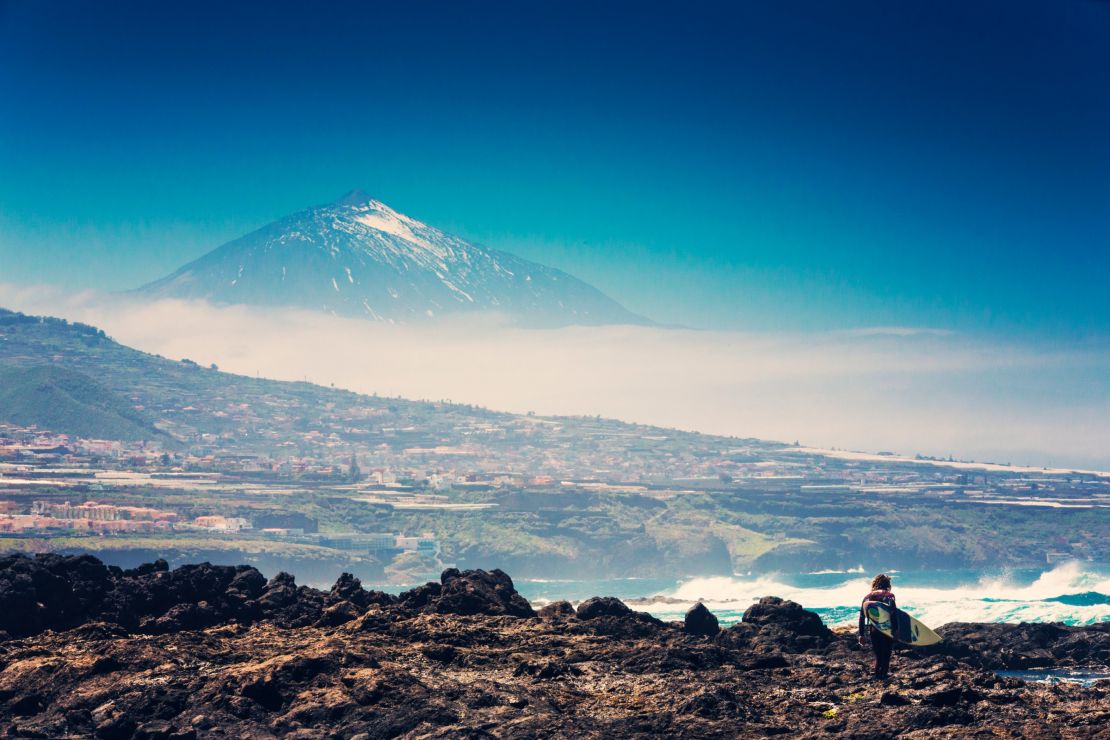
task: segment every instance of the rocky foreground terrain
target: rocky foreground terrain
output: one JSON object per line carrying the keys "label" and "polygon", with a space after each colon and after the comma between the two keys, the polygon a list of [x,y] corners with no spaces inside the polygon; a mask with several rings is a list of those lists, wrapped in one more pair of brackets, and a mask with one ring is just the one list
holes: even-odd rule
{"label": "rocky foreground terrain", "polygon": [[683,622],[663,623],[612,598],[592,598],[574,608],[564,601],[534,611],[502,571],[446,571],[440,580],[397,596],[363,589],[357,580],[344,575],[329,592],[299,586],[285,573],[268,580],[253,568],[198,565],[169,570],[163,561],[127,571],[105,566],[94,558],[49,556],[0,558],[0,733],[13,737],[186,738],[246,737],[363,738],[398,737],[716,737],[853,735],[859,737],[1110,737],[1110,683],[1046,686],[997,677],[993,669],[1110,664],[1110,623],[1075,629],[1059,625],[945,625],[945,642],[928,652],[907,650],[896,655],[892,680],[875,683],[853,635],[830,632],[816,615],[793,603],[768,596],[750,608],[741,623],[722,631],[705,607],[695,607]]}

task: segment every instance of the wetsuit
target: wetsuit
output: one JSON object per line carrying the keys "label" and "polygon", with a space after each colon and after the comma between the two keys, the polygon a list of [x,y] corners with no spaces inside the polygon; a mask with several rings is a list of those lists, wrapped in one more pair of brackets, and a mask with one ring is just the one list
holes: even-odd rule
{"label": "wetsuit", "polygon": [[875,656],[874,669],[874,675],[879,678],[884,678],[888,676],[893,643],[893,639],[881,632],[869,623],[865,613],[864,606],[868,601],[877,601],[885,603],[892,608],[896,607],[894,594],[888,590],[877,590],[871,592],[865,597],[861,606],[859,620],[859,635],[861,640],[869,639]]}

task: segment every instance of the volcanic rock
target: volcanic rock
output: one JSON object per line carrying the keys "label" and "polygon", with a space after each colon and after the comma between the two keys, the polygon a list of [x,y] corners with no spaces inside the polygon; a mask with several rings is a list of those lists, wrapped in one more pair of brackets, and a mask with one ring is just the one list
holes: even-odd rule
{"label": "volcanic rock", "polygon": [[833,634],[823,623],[818,615],[802,608],[798,603],[767,595],[746,610],[743,616],[743,623],[757,628],[757,632],[750,638],[756,651],[797,653],[824,648],[833,640]]}
{"label": "volcanic rock", "polygon": [[349,622],[357,618],[362,615],[363,610],[350,601],[341,601],[326,608],[315,624],[318,626],[335,626]]}
{"label": "volcanic rock", "polygon": [[517,593],[510,577],[499,569],[490,571],[478,570],[459,571],[453,568],[444,571],[441,577],[442,590],[434,602],[434,611],[445,614],[472,615],[481,614],[491,616],[506,615],[520,617],[534,617],[535,613],[528,601]]}
{"label": "volcanic rock", "polygon": [[862,737],[1103,737],[1110,722],[1110,683],[1046,686],[1000,677],[978,664],[1045,651],[1053,656],[1099,655],[1107,627],[955,625],[949,655],[911,649],[895,653],[890,680],[879,682],[870,677],[869,652],[858,650],[853,633],[831,634],[816,616],[780,599],[761,599],[740,623],[710,638],[687,632],[685,623],[664,624],[611,598],[589,599],[574,618],[564,603],[531,620],[508,576],[496,571],[447,571],[442,580],[407,592],[389,603],[360,605],[369,593],[348,576],[327,592],[298,586],[287,573],[265,582],[254,569],[200,565],[171,571],[158,564],[126,571],[105,567],[93,558],[9,557],[0,560],[0,622],[14,637],[0,642],[0,726],[8,736],[135,738],[287,737],[724,737],[848,735]]}
{"label": "volcanic rock", "polygon": [[612,597],[592,597],[580,603],[576,613],[578,618],[582,620],[589,620],[604,616],[617,617],[627,617],[632,615],[633,611],[619,599]]}
{"label": "volcanic rock", "polygon": [[808,636],[831,637],[831,633],[815,613],[805,610],[797,603],[772,596],[762,598],[746,610],[742,618],[745,623],[761,626],[776,626],[795,634]]}
{"label": "volcanic rock", "polygon": [[931,654],[947,655],[989,669],[1007,669],[1018,670],[1041,667],[1087,665],[1110,666],[1110,623],[1105,622],[1085,627],[1075,627],[1058,623],[1038,624],[993,624],[949,623],[937,630],[945,640],[925,650]]}
{"label": "volcanic rock", "polygon": [[719,632],[719,625],[717,617],[710,612],[703,603],[698,602],[686,613],[684,621],[684,629],[686,633],[694,635],[713,636]]}
{"label": "volcanic rock", "polygon": [[564,600],[553,602],[544,606],[538,611],[537,616],[546,620],[564,620],[576,617],[576,612],[572,604]]}
{"label": "volcanic rock", "polygon": [[903,706],[913,703],[907,698],[898,692],[892,691],[884,691],[880,698],[880,704],[887,706]]}

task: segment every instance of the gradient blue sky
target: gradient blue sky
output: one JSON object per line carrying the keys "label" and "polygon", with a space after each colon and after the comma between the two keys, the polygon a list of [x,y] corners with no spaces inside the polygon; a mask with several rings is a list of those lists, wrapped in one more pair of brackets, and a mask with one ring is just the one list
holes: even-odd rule
{"label": "gradient blue sky", "polygon": [[276,217],[362,188],[407,214],[472,239],[568,270],[658,321],[719,328],[824,329],[904,325],[1065,339],[1107,337],[1110,328],[1110,2],[1091,1],[649,3],[349,2],[65,2],[0,0],[0,281],[110,290],[134,287]]}

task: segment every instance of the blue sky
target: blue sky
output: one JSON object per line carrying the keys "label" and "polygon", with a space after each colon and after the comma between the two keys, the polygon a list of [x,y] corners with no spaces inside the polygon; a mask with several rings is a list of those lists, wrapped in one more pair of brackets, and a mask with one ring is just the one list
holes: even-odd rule
{"label": "blue sky", "polygon": [[406,213],[449,231],[568,270],[658,321],[724,329],[818,330],[901,324],[1068,342],[1110,336],[1110,5],[1096,1],[670,3],[256,3],[43,2],[0,0],[0,282],[112,290],[134,287],[279,216],[360,188]]}

